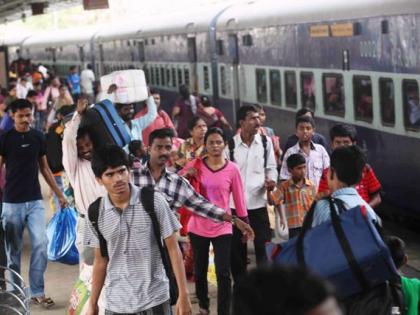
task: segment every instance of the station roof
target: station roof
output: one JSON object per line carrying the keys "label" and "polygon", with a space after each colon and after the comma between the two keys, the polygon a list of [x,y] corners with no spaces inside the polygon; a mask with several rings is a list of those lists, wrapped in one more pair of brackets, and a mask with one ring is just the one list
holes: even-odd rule
{"label": "station roof", "polygon": [[79,5],[83,2],[80,0],[0,0],[0,23],[4,23],[10,21],[21,19],[25,17],[29,17],[32,15],[31,6],[32,3],[44,3],[45,13],[66,8],[72,6]]}

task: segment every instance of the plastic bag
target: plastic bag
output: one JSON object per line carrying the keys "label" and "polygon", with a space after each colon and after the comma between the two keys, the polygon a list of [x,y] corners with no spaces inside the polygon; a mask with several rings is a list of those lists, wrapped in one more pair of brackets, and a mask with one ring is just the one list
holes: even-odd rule
{"label": "plastic bag", "polygon": [[77,211],[73,208],[65,208],[56,212],[50,221],[47,228],[47,234],[49,242],[48,245],[48,259],[52,261],[58,261],[67,264],[73,265],[79,263],[79,254],[75,245],[76,235]]}

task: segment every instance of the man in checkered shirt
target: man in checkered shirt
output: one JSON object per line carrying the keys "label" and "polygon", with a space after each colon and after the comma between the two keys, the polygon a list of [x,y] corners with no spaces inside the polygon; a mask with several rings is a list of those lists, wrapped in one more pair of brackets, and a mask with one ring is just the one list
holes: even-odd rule
{"label": "man in checkered shirt", "polygon": [[151,185],[155,186],[160,192],[164,194],[172,210],[176,210],[181,207],[185,207],[197,214],[211,219],[217,222],[227,221],[235,225],[244,235],[248,239],[253,239],[254,233],[251,227],[246,223],[238,218],[227,213],[223,210],[211,203],[195,191],[193,187],[182,177],[166,169],[166,164],[169,159],[172,148],[172,139],[174,135],[171,129],[164,128],[153,131],[149,136],[150,159],[148,164],[141,170],[136,169],[132,171],[134,184],[140,187]]}

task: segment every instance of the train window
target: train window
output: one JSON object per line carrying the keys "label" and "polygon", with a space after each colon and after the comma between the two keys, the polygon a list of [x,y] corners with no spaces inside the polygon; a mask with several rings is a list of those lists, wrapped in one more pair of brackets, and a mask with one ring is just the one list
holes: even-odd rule
{"label": "train window", "polygon": [[311,72],[303,72],[300,74],[301,88],[301,97],[302,107],[305,108],[310,108],[311,110],[315,110],[315,81],[314,74]]}
{"label": "train window", "polygon": [[372,122],[373,118],[372,88],[371,78],[367,76],[353,76],[353,87],[354,103],[354,107],[355,119],[370,122]]}
{"label": "train window", "polygon": [[164,86],[166,85],[166,80],[165,71],[164,67],[161,67],[160,69],[161,85]]}
{"label": "train window", "polygon": [[255,71],[256,81],[257,101],[261,103],[267,103],[267,77],[266,70],[264,69],[256,69]]}
{"label": "train window", "polygon": [[150,83],[149,70],[147,67],[143,67],[144,75],[145,73],[146,82],[149,83]]}
{"label": "train window", "polygon": [[166,81],[168,86],[172,86],[171,77],[171,72],[169,68],[167,68],[166,71]]}
{"label": "train window", "polygon": [[216,42],[216,46],[217,54],[219,55],[223,55],[224,53],[224,44],[223,40],[217,40]]}
{"label": "train window", "polygon": [[416,131],[420,130],[420,115],[419,92],[419,88],[418,84],[416,80],[403,80],[403,99],[404,117],[404,121],[406,129],[410,130],[414,130]]}
{"label": "train window", "polygon": [[392,79],[388,78],[380,78],[379,81],[380,106],[382,123],[385,125],[391,125],[391,126],[395,125],[395,104],[394,85]]}
{"label": "train window", "polygon": [[323,85],[324,103],[324,107],[325,113],[332,115],[339,116],[343,116],[344,118],[345,112],[345,99],[343,81],[343,76],[339,74],[323,74]]}
{"label": "train window", "polygon": [[278,70],[271,70],[269,71],[270,89],[270,100],[272,104],[277,105],[281,105],[281,78],[280,71]]}
{"label": "train window", "polygon": [[384,34],[389,34],[389,24],[388,20],[382,20],[381,23],[381,33]]}
{"label": "train window", "polygon": [[155,40],[153,37],[151,40],[151,45],[155,45]]}
{"label": "train window", "polygon": [[174,68],[171,69],[172,77],[172,86],[175,87],[177,86],[176,75],[176,69]]}
{"label": "train window", "polygon": [[184,81],[185,85],[189,86],[190,84],[190,82],[189,69],[184,69]]}
{"label": "train window", "polygon": [[155,68],[152,66],[150,69],[150,80],[151,84],[153,84],[154,86],[155,82]]}
{"label": "train window", "polygon": [[183,84],[182,75],[182,69],[178,69],[177,71],[178,81],[178,86],[182,85]]}
{"label": "train window", "polygon": [[251,35],[249,34],[242,36],[242,42],[244,46],[252,46],[253,44],[253,40]]}
{"label": "train window", "polygon": [[160,78],[159,67],[156,67],[155,70],[155,75],[156,85],[160,85],[161,81],[160,83]]}
{"label": "train window", "polygon": [[203,66],[203,74],[204,82],[203,87],[204,85],[204,90],[208,90],[210,88],[209,75],[209,71],[208,66]]}
{"label": "train window", "polygon": [[285,89],[286,105],[287,107],[296,108],[297,106],[297,101],[296,76],[295,72],[291,71],[286,71],[284,75]]}
{"label": "train window", "polygon": [[223,66],[221,66],[220,69],[220,75],[221,89],[221,93],[222,95],[226,95],[227,94],[226,77],[225,67]]}

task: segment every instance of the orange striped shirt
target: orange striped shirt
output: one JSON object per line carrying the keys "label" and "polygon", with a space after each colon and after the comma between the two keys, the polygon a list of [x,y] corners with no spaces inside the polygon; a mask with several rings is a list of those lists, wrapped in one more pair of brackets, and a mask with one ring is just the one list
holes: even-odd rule
{"label": "orange striped shirt", "polygon": [[295,184],[292,179],[282,182],[272,194],[273,201],[277,207],[284,203],[285,208],[285,212],[288,224],[288,228],[294,228],[301,227],[305,216],[315,199],[316,193],[316,185],[308,179],[305,178],[304,184],[300,186]]}

